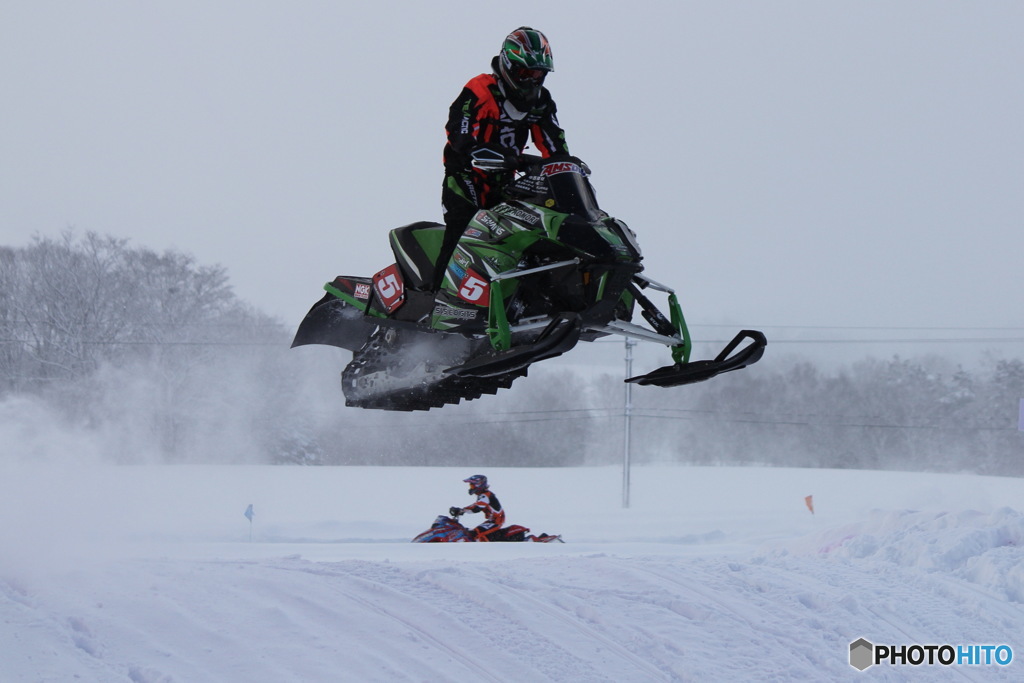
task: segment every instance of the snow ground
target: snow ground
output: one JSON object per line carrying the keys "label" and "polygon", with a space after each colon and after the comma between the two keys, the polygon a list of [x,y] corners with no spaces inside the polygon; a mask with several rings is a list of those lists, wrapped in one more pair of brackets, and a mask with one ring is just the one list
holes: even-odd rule
{"label": "snow ground", "polygon": [[[450,506],[470,500],[460,479],[476,472],[466,468],[332,468],[213,466],[61,466],[4,462],[0,472],[0,681],[132,681],[136,683],[223,681],[558,681],[1023,680],[1024,636],[1024,480],[960,475],[823,470],[646,466],[633,468],[630,508],[622,508],[620,468],[484,469],[509,512],[509,522],[565,536],[566,544],[410,544],[409,539]],[[861,636],[876,644],[1008,645],[1016,657],[1009,665],[899,666],[881,664],[860,672],[848,665],[849,644]],[[256,514],[251,531],[243,511],[252,502]],[[805,507],[806,495],[814,495],[815,514]]]}

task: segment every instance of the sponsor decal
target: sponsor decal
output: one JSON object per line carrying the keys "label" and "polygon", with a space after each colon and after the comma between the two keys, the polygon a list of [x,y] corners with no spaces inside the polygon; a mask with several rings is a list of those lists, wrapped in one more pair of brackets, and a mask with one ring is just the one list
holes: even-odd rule
{"label": "sponsor decal", "polygon": [[[513,126],[505,125],[499,129],[498,137],[500,144],[504,147],[510,150],[518,150],[516,130]],[[500,123],[508,124],[512,123],[512,119],[507,112],[505,107],[501,107],[499,119]]]}
{"label": "sponsor decal", "polygon": [[472,261],[471,258],[460,250],[456,250],[453,256],[456,263],[463,268],[468,268]]}
{"label": "sponsor decal", "polygon": [[476,214],[475,218],[476,222],[493,231],[498,228],[498,224],[488,212],[484,211],[481,211]]}
{"label": "sponsor decal", "polygon": [[473,310],[461,309],[442,304],[438,304],[433,311],[434,316],[453,318],[461,320],[472,320],[477,318],[477,311]]}
{"label": "sponsor decal", "polygon": [[489,303],[489,282],[484,279],[472,270],[467,270],[466,274],[459,285],[458,292],[459,298],[469,303],[480,306],[487,306]]}
{"label": "sponsor decal", "polygon": [[538,225],[541,219],[537,214],[507,205],[503,204],[496,207],[492,210],[495,213],[509,217],[521,222],[531,225]]}
{"label": "sponsor decal", "polygon": [[492,236],[500,239],[509,234],[509,231],[505,228],[487,211],[480,211],[475,217],[475,221],[486,228],[490,232]]}
{"label": "sponsor decal", "polygon": [[364,283],[356,283],[354,290],[354,296],[359,299],[363,299],[364,300],[369,299],[371,291],[371,285]]}
{"label": "sponsor decal", "polygon": [[381,301],[386,312],[390,314],[404,303],[404,284],[396,263],[392,264],[374,275],[373,280],[374,290]]}
{"label": "sponsor decal", "polygon": [[548,176],[564,173],[574,173],[582,175],[582,170],[579,165],[571,162],[557,162],[547,164],[541,168],[541,175]]}
{"label": "sponsor decal", "polygon": [[464,231],[463,235],[469,237],[474,238],[482,236],[483,232],[478,229],[474,228],[468,228]]}
{"label": "sponsor decal", "polygon": [[465,268],[461,267],[457,262],[455,263],[450,263],[448,267],[448,271],[451,275],[451,279],[454,281],[460,281],[465,275]]}

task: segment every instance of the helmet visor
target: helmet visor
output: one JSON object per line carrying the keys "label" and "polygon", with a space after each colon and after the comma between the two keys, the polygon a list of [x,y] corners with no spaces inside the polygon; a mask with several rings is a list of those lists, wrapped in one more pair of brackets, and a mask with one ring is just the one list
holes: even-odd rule
{"label": "helmet visor", "polygon": [[517,65],[512,68],[512,76],[517,81],[525,83],[539,84],[543,81],[546,75],[547,71],[542,69],[533,69]]}
{"label": "helmet visor", "polygon": [[475,475],[462,481],[469,484],[470,488],[470,493],[474,493],[478,490],[486,487],[486,478],[478,475]]}

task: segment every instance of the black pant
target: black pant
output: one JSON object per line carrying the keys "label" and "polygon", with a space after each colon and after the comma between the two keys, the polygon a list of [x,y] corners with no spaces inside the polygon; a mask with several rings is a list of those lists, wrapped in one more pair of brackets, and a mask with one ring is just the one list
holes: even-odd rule
{"label": "black pant", "polygon": [[[432,290],[437,291],[443,282],[445,271],[459,240],[469,222],[478,210],[478,206],[465,195],[467,189],[475,195],[475,188],[469,188],[463,189],[464,182],[457,176],[446,176],[443,186],[441,200],[444,213],[445,233],[436,263],[434,280]],[[453,189],[452,184],[456,185],[460,190]]]}

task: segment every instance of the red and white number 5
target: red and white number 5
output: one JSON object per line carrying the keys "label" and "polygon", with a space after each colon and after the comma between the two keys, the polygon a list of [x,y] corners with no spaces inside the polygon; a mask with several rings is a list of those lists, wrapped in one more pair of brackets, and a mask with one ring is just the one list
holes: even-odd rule
{"label": "red and white number 5", "polygon": [[459,293],[460,298],[470,303],[481,305],[487,305],[488,293],[488,283],[474,274],[467,274],[460,286]]}
{"label": "red and white number 5", "polygon": [[378,292],[382,299],[386,300],[390,300],[400,292],[400,287],[396,275],[392,273],[388,273],[379,279],[376,284]]}

